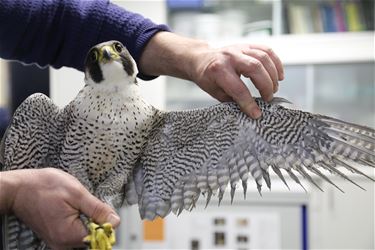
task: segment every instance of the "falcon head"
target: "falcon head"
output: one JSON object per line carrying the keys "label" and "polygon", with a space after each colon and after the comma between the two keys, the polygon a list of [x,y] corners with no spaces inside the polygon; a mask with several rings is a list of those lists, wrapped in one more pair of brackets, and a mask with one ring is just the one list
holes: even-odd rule
{"label": "falcon head", "polygon": [[132,83],[136,83],[136,76],[138,72],[136,64],[134,60],[131,56],[129,52],[121,42],[117,41],[107,41],[99,44],[91,48],[88,53],[85,60],[85,80],[87,84],[117,84],[125,81]]}

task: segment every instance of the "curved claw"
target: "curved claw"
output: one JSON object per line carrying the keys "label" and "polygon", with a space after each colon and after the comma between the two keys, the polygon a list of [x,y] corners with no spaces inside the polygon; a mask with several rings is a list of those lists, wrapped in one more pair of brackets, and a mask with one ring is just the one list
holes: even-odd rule
{"label": "curved claw", "polygon": [[115,234],[112,225],[109,223],[104,223],[103,225],[99,225],[93,222],[90,222],[88,226],[89,233],[90,234],[83,239],[83,240],[88,246],[89,244],[89,249],[108,250],[112,250],[112,245],[116,244],[115,243]]}

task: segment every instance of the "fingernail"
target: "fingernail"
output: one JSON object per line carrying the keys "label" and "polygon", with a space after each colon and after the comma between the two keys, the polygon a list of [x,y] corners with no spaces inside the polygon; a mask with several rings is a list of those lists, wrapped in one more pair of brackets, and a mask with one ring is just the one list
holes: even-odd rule
{"label": "fingernail", "polygon": [[256,119],[260,118],[261,114],[261,112],[259,108],[257,107],[253,108],[252,108],[251,112],[251,116],[255,119]]}
{"label": "fingernail", "polygon": [[266,103],[267,102],[271,102],[273,99],[273,94],[270,95],[265,98]]}
{"label": "fingernail", "polygon": [[277,92],[279,87],[279,83],[277,82],[276,81],[274,92],[275,94]]}
{"label": "fingernail", "polygon": [[119,224],[120,220],[119,216],[118,216],[115,214],[112,213],[108,216],[107,221],[108,222],[114,227],[115,227]]}

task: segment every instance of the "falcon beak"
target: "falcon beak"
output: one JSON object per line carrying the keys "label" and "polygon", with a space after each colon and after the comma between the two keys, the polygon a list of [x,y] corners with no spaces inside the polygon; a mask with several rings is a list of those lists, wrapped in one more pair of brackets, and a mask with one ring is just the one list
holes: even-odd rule
{"label": "falcon beak", "polygon": [[109,46],[105,46],[102,50],[103,55],[103,59],[105,60],[109,60],[107,61],[111,60],[111,52],[109,48],[107,47]]}
{"label": "falcon beak", "polygon": [[106,45],[101,48],[100,49],[99,61],[102,63],[107,63],[120,58],[118,54],[113,50],[112,46],[110,46]]}

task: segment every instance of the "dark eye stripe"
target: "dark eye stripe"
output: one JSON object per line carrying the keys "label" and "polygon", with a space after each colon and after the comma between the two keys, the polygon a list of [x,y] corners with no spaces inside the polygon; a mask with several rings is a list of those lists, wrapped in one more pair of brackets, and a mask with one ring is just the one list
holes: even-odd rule
{"label": "dark eye stripe", "polygon": [[92,79],[95,83],[99,83],[104,80],[103,74],[101,69],[97,61],[93,63],[89,66],[89,73]]}
{"label": "dark eye stripe", "polygon": [[133,64],[131,60],[129,55],[125,54],[120,54],[121,59],[123,67],[127,74],[130,76],[134,74],[134,69]]}
{"label": "dark eye stripe", "polygon": [[98,51],[95,49],[90,52],[91,56],[90,54],[90,59],[93,61],[97,61],[98,59]]}
{"label": "dark eye stripe", "polygon": [[[88,73],[93,81],[96,83],[99,83],[104,80],[103,74],[99,65],[98,60],[98,49],[94,47],[88,52],[85,61],[85,69],[88,70]],[[96,58],[94,58],[94,53],[96,53]]]}

